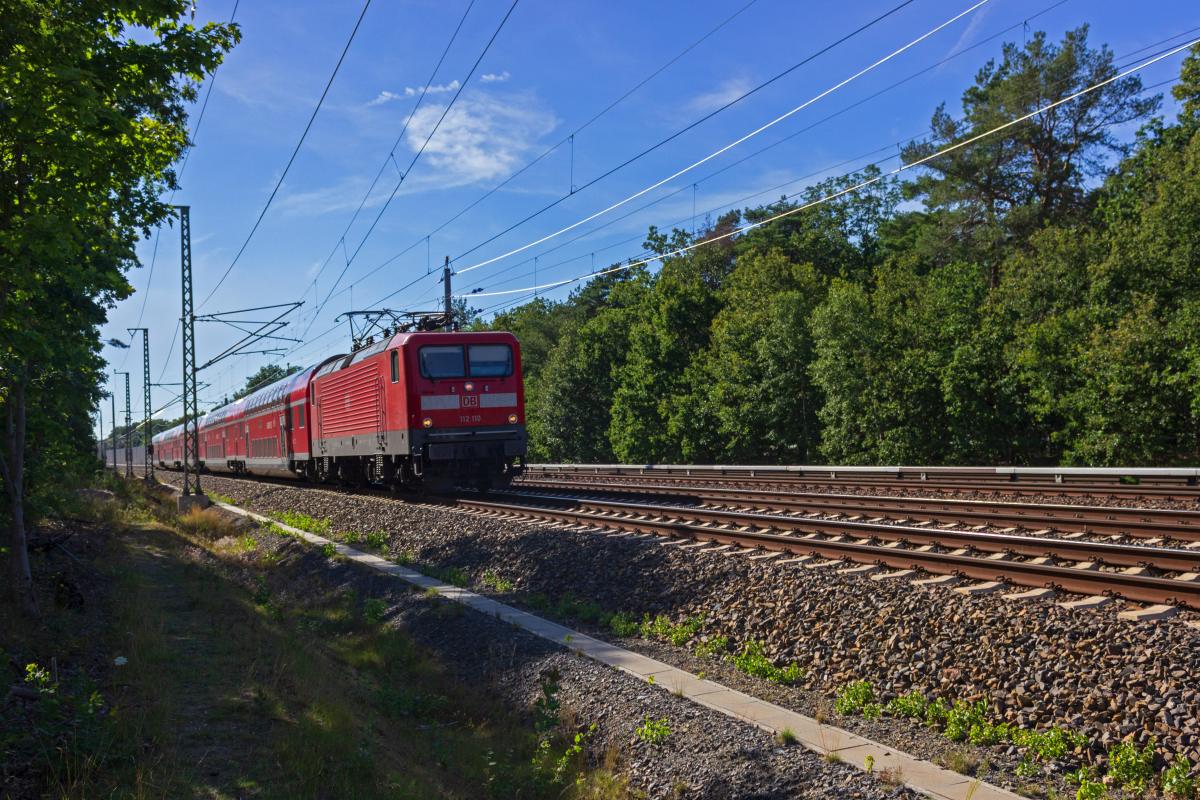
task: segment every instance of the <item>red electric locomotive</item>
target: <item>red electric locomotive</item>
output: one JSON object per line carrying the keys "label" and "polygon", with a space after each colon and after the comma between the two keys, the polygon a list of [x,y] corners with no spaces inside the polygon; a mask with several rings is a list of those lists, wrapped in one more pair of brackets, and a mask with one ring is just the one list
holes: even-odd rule
{"label": "red electric locomotive", "polygon": [[[527,441],[519,343],[510,333],[399,332],[345,355],[335,356],[204,415],[200,421],[199,467],[210,471],[286,475],[327,482],[443,487],[466,482],[483,488],[505,484],[524,468]],[[161,466],[180,468],[183,462],[183,427],[178,426],[153,438],[155,458]]]}

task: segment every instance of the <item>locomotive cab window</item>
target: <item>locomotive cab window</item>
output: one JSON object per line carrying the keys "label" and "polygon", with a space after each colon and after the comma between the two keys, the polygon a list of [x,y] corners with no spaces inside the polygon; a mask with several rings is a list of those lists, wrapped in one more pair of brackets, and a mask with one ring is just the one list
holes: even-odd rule
{"label": "locomotive cab window", "polygon": [[399,380],[399,350],[394,349],[390,353],[390,377],[392,383],[397,383]]}
{"label": "locomotive cab window", "polygon": [[469,372],[471,376],[480,378],[497,377],[506,377],[512,374],[513,368],[511,347],[506,344],[468,345]]}
{"label": "locomotive cab window", "polygon": [[439,345],[421,347],[419,353],[420,369],[423,377],[434,379],[459,378],[465,377],[464,351],[462,346]]}

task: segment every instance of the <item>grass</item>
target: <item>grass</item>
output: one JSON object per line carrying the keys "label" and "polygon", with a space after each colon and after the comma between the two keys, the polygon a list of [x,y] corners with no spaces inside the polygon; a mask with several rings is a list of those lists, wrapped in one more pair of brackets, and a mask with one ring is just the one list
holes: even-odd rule
{"label": "grass", "polygon": [[[582,753],[591,730],[566,730],[558,720],[544,736],[532,729],[524,710],[505,707],[483,681],[462,682],[431,653],[387,621],[388,602],[323,585],[295,559],[267,559],[258,538],[225,536],[224,519],[201,512],[180,521],[178,532],[150,523],[125,528],[93,569],[104,575],[88,598],[88,614],[103,605],[103,619],[84,619],[76,612],[50,608],[40,624],[23,626],[0,606],[0,642],[27,642],[20,651],[0,649],[0,686],[21,685],[39,697],[37,727],[10,726],[0,707],[0,751],[8,757],[23,748],[40,763],[35,796],[220,797],[490,797],[561,798],[569,789],[573,797],[614,798],[628,796],[628,785],[612,763],[588,772]],[[80,663],[109,662],[100,685],[80,679]],[[166,511],[145,506],[123,517],[150,517]],[[10,670],[10,657],[33,667]],[[538,765],[544,748],[550,769]],[[303,577],[305,592],[291,591]]]}
{"label": "grass", "polygon": [[965,775],[975,775],[979,768],[981,761],[980,757],[970,748],[955,748],[945,753],[941,758],[941,762],[944,767],[954,772]]}
{"label": "grass", "polygon": [[498,593],[502,594],[511,592],[515,586],[512,581],[501,577],[495,570],[489,569],[484,572],[480,579],[480,583]]}
{"label": "grass", "polygon": [[202,509],[194,507],[178,518],[177,525],[186,534],[211,541],[235,536],[239,530],[236,524],[225,512],[212,508]]}
{"label": "grass", "polygon": [[280,523],[318,535],[323,536],[329,534],[332,526],[331,520],[313,517],[299,512],[291,511],[272,512],[268,515]]}
{"label": "grass", "polygon": [[204,494],[215,502],[223,503],[229,505],[239,505],[237,501],[226,495],[209,490],[205,490]]}
{"label": "grass", "polygon": [[460,588],[464,588],[469,585],[470,579],[468,573],[463,569],[456,567],[443,567],[423,566],[421,571],[428,576],[433,577],[446,583]]}
{"label": "grass", "polygon": [[795,733],[789,728],[786,727],[776,734],[776,741],[783,746],[792,746],[797,744],[799,740]]}

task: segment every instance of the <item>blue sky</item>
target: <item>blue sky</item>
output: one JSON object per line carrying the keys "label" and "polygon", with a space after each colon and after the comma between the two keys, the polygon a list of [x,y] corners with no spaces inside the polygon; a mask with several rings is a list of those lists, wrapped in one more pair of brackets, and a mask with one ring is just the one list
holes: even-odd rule
{"label": "blue sky", "polygon": [[[392,160],[388,153],[470,0],[423,2],[374,1],[306,141],[257,233],[225,283],[198,314],[290,301],[305,301],[281,335],[306,338],[285,359],[303,365],[348,348],[348,330],[333,319],[345,310],[377,307],[381,299],[417,278],[415,286],[385,302],[391,309],[435,306],[443,256],[466,268],[555,232],[676,172],[808,100],[973,5],[973,1],[920,0],[592,187],[570,194],[571,183],[584,183],[890,9],[896,1],[805,4],[775,0],[621,2],[522,0],[368,238],[366,234],[406,167],[507,12],[511,0],[476,0]],[[895,154],[897,142],[922,133],[939,101],[955,113],[961,92],[1002,45],[1040,28],[1056,39],[1066,30],[1088,22],[1093,44],[1107,43],[1119,59],[1200,25],[1194,0],[1151,0],[1138,6],[1081,0],[991,0],[981,8],[754,138],[619,209],[536,247],[457,277],[455,291],[516,289],[537,283],[579,275],[638,254],[648,225],[691,227],[692,215],[773,201],[810,183]],[[239,249],[288,159],[363,5],[355,0],[245,1],[237,9],[244,40],[221,67],[174,202],[191,205],[196,301],[206,298]],[[138,249],[144,266],[129,275],[137,293],[113,310],[103,338],[121,337],[140,320],[151,331],[152,381],[179,382],[181,367],[177,321],[180,313],[179,230],[173,226]],[[565,145],[447,226],[443,224],[741,9],[731,21],[577,135],[572,148]],[[202,373],[201,406],[208,409],[274,356],[251,355],[230,359]],[[131,351],[106,347],[111,368],[133,371],[134,419],[141,419],[140,339]],[[792,135],[920,70],[1009,28],[1007,33],[839,116]],[[211,324],[197,327],[197,357],[201,364],[237,338]],[[541,207],[570,193],[560,205],[460,259],[462,254]],[[235,0],[200,1],[197,19],[229,19]],[[1147,86],[1176,76],[1182,55],[1143,72]],[[790,140],[707,179],[746,155],[790,136]],[[176,395],[173,388],[154,388],[155,409]],[[520,298],[477,299],[477,308]],[[366,201],[342,243],[342,235],[366,195]],[[380,184],[366,194],[382,166]]]}

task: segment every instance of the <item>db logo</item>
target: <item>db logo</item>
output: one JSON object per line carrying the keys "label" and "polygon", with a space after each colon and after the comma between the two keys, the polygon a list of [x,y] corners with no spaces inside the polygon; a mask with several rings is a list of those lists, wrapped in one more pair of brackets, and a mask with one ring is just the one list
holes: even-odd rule
{"label": "db logo", "polygon": [[464,395],[462,398],[462,406],[466,408],[479,407],[479,397],[474,395]]}

